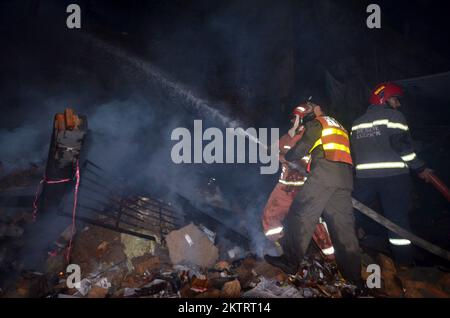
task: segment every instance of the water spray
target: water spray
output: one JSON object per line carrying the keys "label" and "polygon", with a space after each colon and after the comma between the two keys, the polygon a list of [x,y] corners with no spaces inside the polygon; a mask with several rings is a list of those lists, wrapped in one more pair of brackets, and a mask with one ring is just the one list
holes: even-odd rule
{"label": "water spray", "polygon": [[[82,34],[81,37],[93,45],[126,62],[142,72],[149,78],[150,78],[161,84],[164,89],[185,101],[186,105],[189,105],[199,112],[220,121],[225,126],[232,128],[236,128],[243,125],[237,120],[233,120],[223,114],[217,109],[211,107],[209,103],[203,99],[197,97],[187,88],[181,84],[169,79],[169,77],[152,64],[142,59],[132,55],[124,50],[107,43],[104,41],[89,35]],[[266,150],[268,149],[268,146],[260,142],[256,137],[251,135],[242,129],[238,131],[252,141],[258,144]]]}

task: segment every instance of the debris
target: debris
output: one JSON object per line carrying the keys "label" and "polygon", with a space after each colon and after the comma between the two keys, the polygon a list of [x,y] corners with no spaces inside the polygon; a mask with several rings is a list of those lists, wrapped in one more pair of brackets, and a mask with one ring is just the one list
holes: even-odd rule
{"label": "debris", "polygon": [[144,255],[144,256],[137,257],[132,260],[132,263],[135,269],[135,272],[139,274],[140,275],[144,275],[145,272],[157,269],[160,267],[160,258],[157,256]]}
{"label": "debris", "polygon": [[38,298],[45,297],[50,291],[50,286],[49,282],[46,277],[46,276],[39,272],[23,271],[17,283],[16,291],[12,297],[29,298]]}
{"label": "debris", "polygon": [[[337,288],[330,289],[334,286],[323,286],[319,284],[316,285],[316,286],[320,292],[322,292],[326,297],[333,298],[333,292],[336,293],[337,289]],[[304,294],[305,296],[305,291]]]}
{"label": "debris", "polygon": [[205,292],[200,294],[195,297],[197,298],[218,298],[222,297],[222,295],[221,290],[212,288],[214,289],[210,289]]}
{"label": "debris", "polygon": [[147,284],[139,288],[128,288],[128,287],[123,290],[123,296],[126,297],[143,297],[152,296],[159,293],[161,294],[165,294],[167,290],[170,286],[166,280],[160,279],[154,279],[154,280]]}
{"label": "debris", "polygon": [[383,272],[387,273],[390,275],[395,275],[397,274],[397,270],[395,266],[395,264],[392,259],[385,255],[380,253],[378,256],[378,260]]}
{"label": "debris", "polygon": [[209,283],[207,279],[205,279],[194,277],[191,283],[191,290],[197,292],[201,293],[206,291],[207,289],[208,291]]}
{"label": "debris", "polygon": [[216,233],[212,231],[206,227],[202,225],[200,225],[199,228],[207,235],[209,239],[213,244],[215,243]]}
{"label": "debris", "polygon": [[65,258],[64,253],[58,253],[58,251],[52,251],[55,253],[50,253],[49,256],[46,261],[46,273],[52,274],[61,272],[65,270]]}
{"label": "debris", "polygon": [[[119,233],[100,227],[93,226],[85,231],[79,231],[79,233],[75,238],[73,244],[73,250],[71,254],[71,262],[79,265],[83,273],[90,273],[86,277],[94,281],[98,278],[107,276],[112,285],[114,285],[114,280],[122,280],[128,259],[124,252],[124,246],[121,242]],[[99,255],[97,249],[104,241],[108,242],[108,246],[107,251],[103,254]],[[108,275],[102,274],[108,270]]]}
{"label": "debris", "polygon": [[240,296],[241,290],[241,286],[238,279],[237,281],[237,279],[226,283],[225,283],[222,289],[222,293],[221,296],[225,298],[239,298]]}
{"label": "debris", "polygon": [[445,292],[450,293],[450,273],[446,273],[439,279],[438,283],[443,289]]}
{"label": "debris", "polygon": [[426,282],[407,280],[402,281],[405,291],[405,297],[408,298],[449,298],[450,294],[447,293],[442,290],[431,284]]}
{"label": "debris", "polygon": [[106,289],[102,287],[94,286],[89,292],[87,296],[89,298],[105,298],[108,293],[108,289]]}
{"label": "debris", "polygon": [[134,269],[131,260],[134,258],[142,256],[148,254],[154,255],[155,247],[155,242],[153,241],[126,234],[121,234],[121,241],[124,246],[123,252],[124,252],[128,259],[127,265],[130,271]]}
{"label": "debris", "polygon": [[252,268],[244,267],[246,266],[242,265],[235,270],[235,271],[239,278],[240,283],[243,289],[251,288],[254,282],[258,279],[253,275]]}
{"label": "debris", "polygon": [[[30,223],[33,221],[32,214],[31,212],[27,211],[20,211],[22,212],[17,212],[12,215],[9,223],[14,224],[16,224],[20,222]],[[0,212],[1,214],[1,210]]]}
{"label": "debris", "polygon": [[126,297],[128,297],[136,295],[136,290],[138,289],[134,288],[125,288],[123,296]]}
{"label": "debris", "polygon": [[79,282],[75,284],[75,287],[82,296],[86,296],[92,288],[92,283],[89,279],[85,278]]}
{"label": "debris", "polygon": [[72,228],[72,225],[69,225],[60,235],[55,244],[56,245],[61,248],[65,248],[69,243],[72,237],[72,231],[74,231],[74,234],[73,232],[74,236],[76,232],[76,228]]}
{"label": "debris", "polygon": [[381,267],[381,276],[383,284],[383,290],[386,295],[392,297],[403,297],[403,290],[401,286],[401,282],[397,276],[397,270],[394,263],[392,259],[383,254],[378,254],[378,260]]}
{"label": "debris", "polygon": [[[245,235],[244,235],[234,227],[229,224],[220,218],[216,212],[219,211],[221,215],[225,216],[235,214],[231,211],[219,208],[209,208],[207,212],[201,211],[198,207],[185,197],[178,195],[178,202],[183,210],[185,219],[206,225],[210,229],[217,231],[217,229],[220,229],[221,237],[238,245],[247,248],[249,247],[250,239]],[[214,213],[211,213],[210,209],[214,210]]]}
{"label": "debris", "polygon": [[244,257],[245,255],[245,251],[241,248],[237,246],[236,246],[232,249],[228,250],[228,252],[227,252],[230,259],[239,259]]}
{"label": "debris", "polygon": [[240,278],[236,275],[228,276],[223,275],[223,273],[217,274],[208,276],[209,281],[211,286],[217,289],[221,290],[226,283],[237,279]]}
{"label": "debris", "polygon": [[21,227],[11,224],[0,223],[0,238],[3,237],[19,237],[23,235],[24,231]]}
{"label": "debris", "polygon": [[255,267],[254,269],[257,274],[265,277],[269,279],[273,279],[279,282],[285,281],[287,279],[287,275],[280,269],[276,267],[272,266],[266,262],[258,262]]}
{"label": "debris", "polygon": [[103,242],[99,244],[96,251],[97,257],[98,258],[102,258],[104,254],[105,255],[109,248],[109,243],[107,241],[103,241]]}
{"label": "debris", "polygon": [[42,167],[40,167],[34,163],[30,163],[29,167],[22,169],[18,169],[10,172],[4,175],[0,175],[1,179],[0,180],[0,190],[3,191],[8,189],[12,189],[25,188],[33,185],[36,179],[40,177],[42,173]]}
{"label": "debris", "polygon": [[230,267],[231,267],[229,263],[225,261],[219,261],[219,262],[215,264],[214,269],[221,271],[227,270],[225,271],[230,271]]}
{"label": "debris", "polygon": [[191,279],[193,276],[200,277],[201,275],[198,269],[198,268],[193,267],[189,267],[182,265],[174,265],[173,268],[173,270],[179,273],[181,274],[179,275],[183,275],[187,276],[187,278]]}
{"label": "debris", "polygon": [[303,291],[303,296],[306,298],[312,298],[314,295],[314,291],[313,293],[312,289],[308,288],[304,288]]}
{"label": "debris", "polygon": [[166,240],[170,258],[173,264],[192,264],[208,268],[214,265],[218,258],[218,248],[213,245],[206,234],[197,227],[191,223],[187,226],[184,227],[179,230],[173,231],[167,235]]}
{"label": "debris", "polygon": [[277,281],[263,278],[262,277],[260,283],[254,288],[244,293],[243,296],[245,298],[288,298],[286,297],[293,298],[303,298],[303,294],[302,291],[291,285],[282,286],[281,287]]}
{"label": "debris", "polygon": [[191,270],[191,268],[186,266],[177,264],[178,265],[173,265],[173,268],[175,271],[182,272],[184,271],[187,272]]}
{"label": "debris", "polygon": [[180,293],[181,298],[195,298],[199,293],[192,290],[189,284],[186,284],[181,288]]}
{"label": "debris", "polygon": [[59,294],[58,293],[57,298],[80,298],[80,297],[72,295],[63,294]]}
{"label": "debris", "polygon": [[104,289],[107,289],[111,287],[112,286],[111,284],[106,277],[104,277],[102,278],[96,282],[95,286],[100,287]]}
{"label": "debris", "polygon": [[150,283],[142,288],[135,290],[135,292],[136,296],[141,297],[150,296],[154,295],[158,293],[164,292],[168,285],[167,281],[159,279],[156,279]]}
{"label": "debris", "polygon": [[[12,292],[4,290],[2,296],[29,297],[88,298],[122,297],[146,297],[233,298],[237,297],[266,298],[276,298],[355,297],[355,288],[340,277],[334,262],[326,262],[315,254],[308,253],[302,265],[300,273],[295,276],[288,276],[279,269],[270,265],[254,255],[247,255],[245,244],[236,241],[222,240],[222,227],[198,226],[191,224],[183,228],[166,235],[168,228],[158,234],[167,237],[165,246],[159,239],[155,242],[96,226],[85,227],[74,239],[74,246],[71,262],[80,265],[84,278],[75,289],[67,289],[65,268],[64,249],[71,234],[71,226],[62,232],[48,258],[45,274],[29,272],[25,273],[17,282],[17,289]],[[381,255],[375,261],[367,255],[364,264],[381,264],[382,270],[383,288],[380,292],[379,296],[404,297],[450,297],[450,275],[436,268],[411,269],[396,268],[396,264],[388,257]],[[6,247],[0,249],[0,266],[6,264],[11,268],[21,269],[19,262],[13,263],[6,259]],[[1,219],[0,224],[8,224],[20,225],[24,223],[21,217],[16,218],[20,223],[10,223],[10,216]],[[136,204],[136,208],[144,214],[144,208]],[[370,275],[363,268],[362,275]],[[215,241],[222,245],[214,246]],[[219,261],[218,255],[224,256]]]}

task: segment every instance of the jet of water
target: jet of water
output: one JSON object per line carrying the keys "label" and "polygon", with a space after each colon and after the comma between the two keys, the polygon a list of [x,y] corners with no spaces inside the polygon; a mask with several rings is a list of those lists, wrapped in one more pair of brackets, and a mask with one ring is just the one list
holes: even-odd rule
{"label": "jet of water", "polygon": [[[233,120],[223,114],[216,108],[211,107],[209,103],[203,99],[194,96],[192,92],[181,84],[174,81],[170,80],[168,76],[159,69],[149,62],[137,57],[122,49],[109,44],[102,40],[89,35],[83,34],[82,37],[96,47],[103,50],[125,62],[144,73],[147,77],[152,79],[159,83],[165,89],[171,94],[175,95],[186,102],[184,103],[190,106],[199,113],[220,121],[225,126],[236,128],[241,126],[241,123],[237,120]],[[267,149],[267,145],[262,144],[257,138],[251,135],[244,130],[239,130],[240,133],[243,134],[253,142],[257,143],[265,149]]]}

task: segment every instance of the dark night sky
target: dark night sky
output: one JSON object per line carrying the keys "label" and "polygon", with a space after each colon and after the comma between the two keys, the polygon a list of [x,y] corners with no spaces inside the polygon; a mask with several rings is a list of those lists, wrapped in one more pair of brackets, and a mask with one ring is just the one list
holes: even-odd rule
{"label": "dark night sky", "polygon": [[[244,1],[118,0],[108,1],[81,0],[83,30],[77,31],[67,30],[65,6],[73,1],[34,0],[12,1],[0,1],[0,33],[2,40],[0,72],[0,104],[9,116],[1,116],[0,125],[8,129],[17,128],[29,121],[39,122],[52,117],[53,110],[64,105],[73,105],[90,112],[103,103],[128,101],[133,95],[150,101],[156,117],[191,120],[195,116],[211,119],[208,114],[200,114],[158,84],[150,81],[148,74],[134,68],[132,61],[124,62],[112,53],[87,44],[80,36],[87,35],[97,38],[154,66],[173,82],[177,83],[225,114],[248,125],[286,128],[286,116],[294,104],[311,95],[323,100],[331,112],[347,125],[367,107],[367,96],[371,87],[379,81],[400,79],[450,71],[450,45],[448,40],[447,11],[444,1],[379,1],[382,11],[382,30],[370,30],[365,26],[367,1],[296,1],[250,0]],[[413,126],[442,125],[445,117],[423,111],[418,99],[405,110]],[[342,100],[335,99],[330,93],[330,84],[346,87]]]}
{"label": "dark night sky", "polygon": [[402,0],[396,1],[377,1],[384,9],[385,19],[386,23],[406,36],[433,48],[435,50],[446,56],[450,56],[450,46],[449,35],[450,27],[448,23],[449,13],[448,9],[449,7],[448,1],[434,0],[435,1],[417,0],[408,1]]}
{"label": "dark night sky", "polygon": [[[381,5],[383,29],[375,31],[365,29],[366,5],[372,1],[266,1],[209,1],[203,0],[191,1],[150,1],[132,0],[94,1],[82,0],[84,32],[92,32],[139,54],[205,97],[220,100],[240,108],[240,116],[257,118],[258,114],[246,111],[258,104],[279,104],[281,99],[286,99],[282,103],[291,106],[296,100],[312,89],[306,86],[322,85],[322,79],[316,73],[321,66],[330,71],[335,78],[342,81],[347,81],[356,75],[348,72],[340,73],[339,68],[349,68],[354,66],[347,61],[353,59],[367,69],[364,80],[370,86],[381,80],[405,78],[441,72],[450,70],[450,45],[445,1],[377,1]],[[72,42],[58,42],[62,38],[72,36],[61,27],[66,15],[60,13],[70,1],[53,1],[25,0],[16,2],[3,0],[0,4],[0,23],[6,48],[11,43],[10,52],[17,52],[24,59],[29,59],[21,49],[30,50],[36,44],[43,44],[43,54],[52,55],[52,46],[70,46]],[[405,64],[402,70],[375,74],[364,60],[376,49],[380,57],[400,48],[393,47],[392,32],[402,41],[416,44],[415,52],[419,46],[426,49],[431,62],[426,65],[423,59],[427,54],[417,55],[414,69]],[[290,75],[279,70],[289,66],[282,61],[287,61],[290,48],[294,50],[294,74]],[[1,82],[14,80],[2,73]],[[399,54],[407,55],[413,52],[408,48]],[[305,83],[305,71],[310,80]],[[285,32],[292,27],[294,33]],[[77,45],[74,39],[73,46],[76,51]],[[67,60],[62,62],[71,67]],[[55,33],[47,34],[48,29]],[[283,89],[291,92],[278,92]],[[57,32],[66,32],[59,36]],[[48,69],[53,67],[49,62]]]}
{"label": "dark night sky", "polygon": [[[65,28],[65,6],[73,1],[32,0],[14,1],[0,1],[0,32],[2,43],[0,71],[0,104],[7,116],[0,117],[0,126],[6,128],[7,133],[30,122],[46,124],[56,110],[70,104],[91,113],[103,104],[125,102],[137,96],[152,105],[142,105],[164,119],[158,122],[188,120],[199,116],[214,122],[208,114],[201,114],[158,83],[152,82],[147,74],[128,61],[124,62],[113,53],[88,44],[81,36],[92,36],[160,70],[165,76],[233,119],[238,119],[246,125],[286,128],[286,116],[294,104],[311,95],[322,98],[332,114],[348,125],[367,107],[367,96],[371,86],[380,81],[407,78],[450,71],[450,45],[448,39],[447,12],[444,1],[378,1],[382,9],[382,30],[368,30],[365,25],[367,1],[293,1],[254,0],[240,1],[175,0],[171,1],[116,0],[110,1],[81,0],[83,30],[71,32]],[[423,109],[418,99],[405,110],[413,127],[445,124],[444,117]],[[346,87],[342,100],[331,100],[330,84]]]}
{"label": "dark night sky", "polygon": [[[382,10],[382,30],[368,30],[365,25],[367,1],[356,0],[290,1],[255,0],[239,1],[175,0],[171,1],[115,0],[109,1],[79,0],[83,13],[83,30],[69,32],[65,27],[65,6],[72,1],[32,0],[14,1],[2,0],[0,4],[0,31],[3,43],[0,70],[0,101],[3,108],[8,109],[10,116],[0,118],[0,126],[11,129],[20,126],[24,114],[31,114],[35,106],[50,98],[89,108],[110,100],[124,100],[133,94],[149,93],[160,101],[167,100],[162,89],[146,83],[146,78],[109,57],[80,40],[78,34],[90,34],[139,57],[157,67],[167,76],[192,91],[195,96],[211,101],[214,107],[247,124],[267,126],[286,126],[285,117],[295,103],[310,95],[320,96],[328,105],[332,101],[324,89],[329,83],[324,74],[328,72],[340,85],[346,85],[346,94],[355,100],[336,101],[329,109],[347,125],[365,109],[368,92],[379,81],[401,79],[450,71],[450,45],[445,1],[377,1]],[[421,115],[410,119],[414,122],[418,117],[434,125],[442,125],[442,117],[428,113],[422,116],[420,107],[411,105],[410,109]],[[35,116],[48,116],[45,112]],[[346,103],[344,109],[339,103]]]}

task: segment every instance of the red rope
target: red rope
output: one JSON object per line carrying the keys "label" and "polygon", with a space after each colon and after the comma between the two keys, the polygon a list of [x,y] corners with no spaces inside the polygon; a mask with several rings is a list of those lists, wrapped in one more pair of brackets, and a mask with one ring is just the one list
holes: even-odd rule
{"label": "red rope", "polygon": [[35,196],[33,202],[33,207],[32,216],[33,222],[35,222],[37,217],[37,212],[38,210],[37,203],[41,194],[43,185],[45,179],[45,175],[44,178],[41,180],[40,181],[36,190]]}
{"label": "red rope", "polygon": [[[72,242],[75,231],[76,207],[77,207],[78,193],[80,181],[80,175],[79,162],[77,159],[76,164],[75,179],[76,181],[74,191],[74,201],[72,211],[72,217],[71,236],[68,247],[66,257],[68,263],[70,259],[70,254],[72,246]],[[48,180],[46,175],[44,175],[43,179],[40,181],[36,191],[35,196],[33,203],[33,210],[32,215],[34,223],[37,219],[38,205],[38,201],[42,192],[44,183],[49,184],[56,184],[70,182],[74,178],[69,178],[58,180]]]}
{"label": "red rope", "polygon": [[72,220],[71,237],[70,239],[66,257],[67,263],[69,263],[70,259],[70,255],[72,246],[72,242],[75,231],[76,210],[77,204],[77,200],[79,187],[80,179],[79,163],[77,160],[76,165],[76,171],[75,175],[76,181],[74,192],[74,202],[72,212]]}
{"label": "red rope", "polygon": [[44,175],[43,179],[40,181],[36,191],[35,196],[33,203],[32,219],[35,222],[37,218],[38,207],[38,203],[41,193],[42,195],[43,185],[44,183],[49,184],[57,184],[62,183],[69,182],[73,179],[70,178],[58,180],[48,180],[46,175]]}

